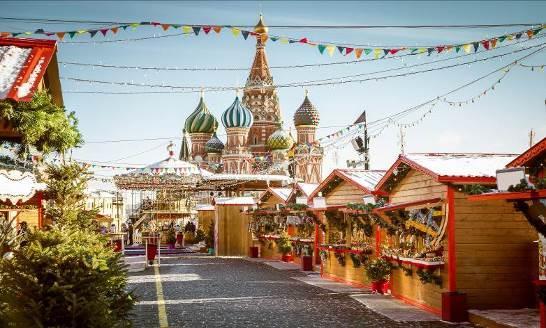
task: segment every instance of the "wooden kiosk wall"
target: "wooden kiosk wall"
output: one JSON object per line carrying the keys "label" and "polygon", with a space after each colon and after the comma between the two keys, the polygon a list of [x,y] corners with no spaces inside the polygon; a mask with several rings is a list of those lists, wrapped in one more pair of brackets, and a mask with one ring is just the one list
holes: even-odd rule
{"label": "wooden kiosk wall", "polygon": [[[443,241],[445,264],[440,270],[443,282],[441,288],[433,283],[422,284],[415,273],[410,277],[406,276],[402,270],[393,270],[391,277],[391,288],[393,296],[400,298],[435,313],[442,313],[442,292],[455,291],[466,293],[468,309],[519,308],[534,305],[534,295],[532,281],[536,278],[537,266],[536,233],[521,214],[514,210],[513,205],[503,201],[489,201],[471,202],[467,200],[468,195],[455,190],[456,186],[437,182],[433,177],[412,169],[389,193],[390,204],[423,200],[439,197],[444,200],[444,209],[449,221]],[[388,237],[381,242],[388,245]]]}
{"label": "wooden kiosk wall", "polygon": [[[367,279],[363,265],[355,269],[348,253],[346,255],[345,266],[341,266],[335,256],[335,251],[328,251],[328,259],[322,262],[322,275],[331,279],[345,281],[354,284],[367,286],[372,283]],[[362,203],[365,192],[354,185],[346,181],[342,181],[340,184],[327,194],[325,196],[327,206],[341,205],[345,206],[349,203],[353,202],[358,203]],[[326,231],[331,231],[324,213],[321,213],[321,220],[326,223]],[[350,223],[346,230],[346,235],[351,236]],[[328,233],[326,233],[326,244],[330,243]],[[350,236],[347,242],[350,243]]]}
{"label": "wooden kiosk wall", "polygon": [[249,231],[249,216],[243,212],[243,208],[249,206],[231,205],[218,205],[217,203],[215,212],[216,236],[216,244],[215,251],[217,256],[248,256],[251,243],[251,234]]}

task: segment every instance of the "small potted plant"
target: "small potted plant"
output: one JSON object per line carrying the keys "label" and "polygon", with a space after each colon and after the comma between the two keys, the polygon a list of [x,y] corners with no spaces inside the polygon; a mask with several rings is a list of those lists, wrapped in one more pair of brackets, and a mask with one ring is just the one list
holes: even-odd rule
{"label": "small potted plant", "polygon": [[175,248],[176,240],[176,233],[174,229],[175,228],[169,228],[169,230],[167,232],[166,238],[166,242],[168,246],[169,249],[173,249]]}
{"label": "small potted plant", "polygon": [[389,276],[391,272],[392,267],[389,262],[382,258],[377,258],[367,262],[365,268],[367,277],[372,281],[372,292],[383,294],[387,291],[387,281]]}
{"label": "small potted plant", "polygon": [[290,254],[292,250],[292,244],[289,238],[288,234],[285,233],[287,232],[283,232],[277,241],[277,246],[279,251],[282,255],[282,261],[286,262],[290,262],[292,259],[292,255]]}

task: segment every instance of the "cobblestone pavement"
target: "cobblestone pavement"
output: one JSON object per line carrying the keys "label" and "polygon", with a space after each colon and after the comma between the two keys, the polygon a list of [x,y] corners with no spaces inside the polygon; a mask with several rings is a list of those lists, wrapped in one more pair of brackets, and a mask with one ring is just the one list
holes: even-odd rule
{"label": "cobblestone pavement", "polygon": [[[298,271],[280,271],[266,265],[243,260],[208,257],[185,256],[179,258],[163,259],[160,270],[168,327],[356,327],[456,327],[458,326],[439,322],[413,322],[397,323],[370,310],[344,293],[334,293],[290,278],[306,275]],[[136,327],[159,327],[158,307],[154,269],[149,267],[145,272],[130,273],[130,287],[134,288],[139,300],[134,312],[134,322]]]}

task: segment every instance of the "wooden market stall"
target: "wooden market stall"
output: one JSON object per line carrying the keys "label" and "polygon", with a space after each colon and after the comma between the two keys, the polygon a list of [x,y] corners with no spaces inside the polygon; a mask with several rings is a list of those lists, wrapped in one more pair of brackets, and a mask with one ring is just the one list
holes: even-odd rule
{"label": "wooden market stall", "polygon": [[[507,164],[507,169],[497,170],[497,190],[477,193],[468,197],[469,202],[474,202],[478,205],[487,204],[497,204],[499,209],[515,207],[538,233],[538,272],[534,273],[523,272],[531,282],[538,274],[538,280],[532,281],[536,284],[540,313],[540,327],[546,327],[546,197],[546,137]],[[487,316],[480,311],[471,311],[471,321],[478,323],[488,322]],[[520,304],[523,309],[518,309],[518,313],[526,310],[522,307],[529,307],[534,304],[532,297],[524,295]],[[537,265],[531,265],[529,269],[534,269]],[[534,254],[530,255],[535,258]]]}
{"label": "wooden market stall", "polygon": [[369,285],[362,266],[365,261],[376,253],[376,239],[375,226],[370,226],[359,218],[351,214],[354,214],[347,205],[353,203],[363,203],[363,197],[371,195],[377,182],[383,177],[385,171],[377,170],[349,169],[335,169],[309,196],[310,200],[322,196],[325,200],[325,208],[314,208],[322,223],[321,227],[324,237],[320,238],[319,253],[321,257],[321,274],[326,277],[359,285]]}
{"label": "wooden market stall", "polygon": [[214,199],[215,213],[214,224],[215,222],[215,244],[214,248],[216,256],[248,256],[252,238],[249,228],[249,221],[248,208],[256,205],[255,200],[251,197],[218,197]]}
{"label": "wooden market stall", "polygon": [[511,205],[498,201],[475,203],[468,201],[468,194],[480,189],[493,188],[496,183],[496,169],[502,168],[515,157],[514,155],[494,154],[402,154],[377,185],[376,190],[388,193],[388,204],[373,211],[386,222],[382,230],[391,231],[381,241],[382,255],[390,259],[397,268],[392,271],[390,284],[392,295],[407,302],[442,316],[445,321],[466,321],[466,308],[486,309],[491,308],[513,308],[532,304],[534,300],[530,278],[534,271],[536,250],[533,242],[538,237],[520,213],[516,212]]}

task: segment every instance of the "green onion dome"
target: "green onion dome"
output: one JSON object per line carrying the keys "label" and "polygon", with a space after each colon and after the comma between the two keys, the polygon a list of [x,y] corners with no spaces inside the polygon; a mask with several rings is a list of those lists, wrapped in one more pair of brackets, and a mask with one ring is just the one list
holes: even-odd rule
{"label": "green onion dome", "polygon": [[296,126],[309,125],[318,126],[319,122],[319,113],[315,106],[311,103],[309,99],[306,90],[305,98],[303,102],[297,110],[294,115],[294,125]]}
{"label": "green onion dome", "polygon": [[222,115],[221,120],[225,128],[250,128],[253,123],[253,117],[252,112],[242,105],[240,101],[238,95],[232,104]]}
{"label": "green onion dome", "polygon": [[206,142],[205,147],[205,151],[208,153],[222,153],[223,149],[224,149],[224,145],[221,140],[217,137],[216,133],[214,133],[212,137]]}
{"label": "green onion dome", "polygon": [[204,101],[203,95],[202,94],[199,103],[197,107],[188,117],[185,122],[185,126],[184,127],[187,132],[191,134],[194,133],[213,133],[217,130],[218,122],[215,117],[211,114]]}
{"label": "green onion dome", "polygon": [[280,127],[279,129],[272,133],[269,137],[267,141],[267,145],[270,150],[285,150],[289,149],[294,145],[294,141],[291,135],[285,130]]}

